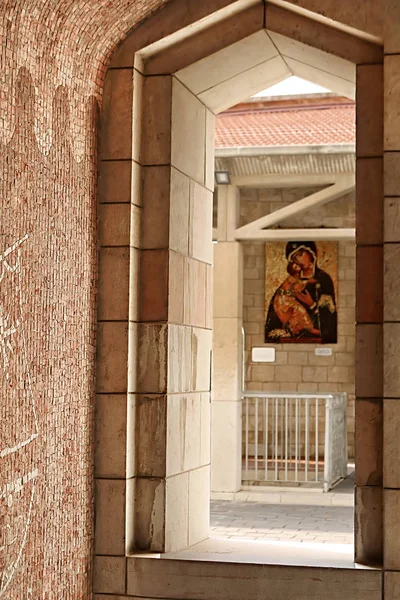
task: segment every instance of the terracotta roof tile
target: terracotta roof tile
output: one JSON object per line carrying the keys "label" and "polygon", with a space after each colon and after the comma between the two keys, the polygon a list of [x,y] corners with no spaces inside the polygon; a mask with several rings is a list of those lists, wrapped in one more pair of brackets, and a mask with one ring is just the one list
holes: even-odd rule
{"label": "terracotta roof tile", "polygon": [[351,144],[355,142],[355,104],[341,104],[333,106],[326,105],[316,106],[297,106],[256,110],[237,111],[227,112],[216,117],[216,147],[288,146],[297,145]]}

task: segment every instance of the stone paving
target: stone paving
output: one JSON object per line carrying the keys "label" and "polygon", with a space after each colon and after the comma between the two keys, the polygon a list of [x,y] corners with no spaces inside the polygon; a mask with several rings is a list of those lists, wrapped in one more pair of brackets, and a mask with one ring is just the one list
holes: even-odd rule
{"label": "stone paving", "polygon": [[353,544],[353,507],[286,505],[281,504],[277,505],[254,502],[234,502],[218,500],[211,500],[211,537],[247,540],[261,540],[293,542],[306,542],[340,544]]}

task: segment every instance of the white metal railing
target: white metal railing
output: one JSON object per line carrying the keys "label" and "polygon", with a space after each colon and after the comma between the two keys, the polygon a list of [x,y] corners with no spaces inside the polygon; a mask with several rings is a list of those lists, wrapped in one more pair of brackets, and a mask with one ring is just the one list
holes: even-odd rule
{"label": "white metal railing", "polygon": [[243,482],[314,482],[323,485],[324,491],[329,491],[338,480],[347,476],[347,420],[346,415],[347,393],[319,394],[272,392],[247,392],[243,392],[244,446]]}

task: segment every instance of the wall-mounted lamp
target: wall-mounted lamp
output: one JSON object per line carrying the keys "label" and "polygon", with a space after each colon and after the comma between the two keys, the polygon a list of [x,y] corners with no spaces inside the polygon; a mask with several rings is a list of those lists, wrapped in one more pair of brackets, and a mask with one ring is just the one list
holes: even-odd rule
{"label": "wall-mounted lamp", "polygon": [[231,182],[230,177],[229,171],[225,170],[218,170],[220,171],[215,171],[215,181],[217,185],[230,185]]}

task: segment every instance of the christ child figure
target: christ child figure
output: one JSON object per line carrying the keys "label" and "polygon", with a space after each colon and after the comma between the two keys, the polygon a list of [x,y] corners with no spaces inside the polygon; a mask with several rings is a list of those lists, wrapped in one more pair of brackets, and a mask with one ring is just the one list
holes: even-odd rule
{"label": "christ child figure", "polygon": [[314,325],[306,307],[312,309],[316,306],[313,298],[307,290],[307,285],[316,281],[310,278],[306,279],[302,279],[302,266],[296,259],[295,255],[288,264],[287,268],[288,276],[279,288],[274,301],[274,310],[284,326],[288,328],[292,335],[297,336],[304,331],[308,332],[316,336],[320,336],[320,330],[314,327]]}

